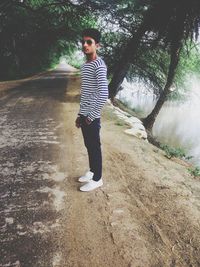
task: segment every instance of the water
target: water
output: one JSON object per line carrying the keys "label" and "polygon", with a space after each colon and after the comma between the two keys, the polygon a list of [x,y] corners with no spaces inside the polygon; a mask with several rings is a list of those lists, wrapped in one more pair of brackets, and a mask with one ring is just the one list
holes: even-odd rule
{"label": "water", "polygon": [[[186,151],[187,155],[193,157],[191,160],[193,164],[200,167],[200,80],[194,77],[191,77],[189,83],[189,89],[186,94],[185,101],[167,101],[163,106],[157,118],[153,128],[153,135],[158,138],[161,142],[177,148],[182,148]],[[129,84],[126,80],[123,84],[124,90],[120,91],[117,96],[122,102],[126,103],[129,107],[134,109],[139,115],[143,114],[144,117],[151,112],[156,102],[155,96],[151,92],[147,92],[147,90],[142,84],[136,83]]]}

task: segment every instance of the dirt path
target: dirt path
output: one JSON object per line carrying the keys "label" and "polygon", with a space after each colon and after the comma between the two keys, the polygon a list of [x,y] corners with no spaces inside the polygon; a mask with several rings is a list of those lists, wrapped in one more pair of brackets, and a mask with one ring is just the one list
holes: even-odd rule
{"label": "dirt path", "polygon": [[163,153],[156,148],[136,138],[125,135],[122,130],[127,127],[120,124],[108,106],[104,109],[102,125],[102,139],[104,159],[104,185],[101,189],[88,193],[83,193],[78,191],[79,184],[76,179],[87,169],[87,158],[80,131],[74,128],[74,121],[78,107],[77,100],[78,96],[77,81],[70,81],[67,97],[71,101],[66,105],[64,115],[68,155],[70,160],[67,161],[68,177],[66,184],[66,201],[65,218],[63,224],[63,245],[66,249],[65,266],[79,266],[83,267],[94,266],[131,266],[135,267],[176,266],[200,266],[200,181],[190,177],[185,167],[164,157]]}
{"label": "dirt path", "polygon": [[185,166],[165,157],[163,152],[142,140],[126,135],[123,130],[128,127],[115,116],[109,105],[105,107],[102,119],[103,176],[104,186],[98,190],[85,193],[79,191],[79,184],[76,179],[87,170],[87,156],[80,130],[75,128],[74,123],[79,106],[79,80],[76,76],[68,74],[70,81],[66,82],[66,73],[54,72],[14,91],[0,102],[1,113],[0,126],[1,130],[0,145],[1,149],[0,212],[1,216],[0,225],[0,266],[31,267],[161,267],[200,267],[200,180],[190,176]]}

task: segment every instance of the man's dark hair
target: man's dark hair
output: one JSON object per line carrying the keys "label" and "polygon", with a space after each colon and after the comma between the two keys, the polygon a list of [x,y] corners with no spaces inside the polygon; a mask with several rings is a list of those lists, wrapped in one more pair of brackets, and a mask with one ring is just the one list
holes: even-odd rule
{"label": "man's dark hair", "polygon": [[101,34],[97,29],[91,28],[87,28],[89,29],[84,29],[82,33],[83,38],[85,36],[86,36],[90,37],[95,40],[96,43],[99,43],[101,38]]}

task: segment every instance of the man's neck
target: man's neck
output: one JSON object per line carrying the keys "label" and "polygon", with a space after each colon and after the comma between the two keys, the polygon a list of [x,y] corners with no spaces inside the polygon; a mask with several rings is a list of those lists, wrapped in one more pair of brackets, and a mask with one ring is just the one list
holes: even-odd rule
{"label": "man's neck", "polygon": [[96,53],[94,54],[90,54],[86,55],[86,57],[87,61],[85,62],[90,62],[97,59],[97,54]]}

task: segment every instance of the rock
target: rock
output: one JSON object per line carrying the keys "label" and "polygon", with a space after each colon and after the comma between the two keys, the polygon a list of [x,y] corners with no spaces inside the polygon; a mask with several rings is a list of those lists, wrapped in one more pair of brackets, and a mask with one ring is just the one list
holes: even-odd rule
{"label": "rock", "polygon": [[142,139],[147,140],[147,135],[146,131],[138,129],[132,128],[130,129],[125,130],[125,133],[131,135],[132,135],[138,138]]}
{"label": "rock", "polygon": [[141,121],[137,118],[124,111],[123,111],[119,108],[114,106],[111,102],[107,102],[109,103],[109,107],[113,110],[114,110],[114,112],[117,116],[118,117],[124,121],[131,127],[130,129],[126,129],[125,132],[126,133],[130,135],[132,135],[138,138],[143,139],[147,141],[147,133],[144,126],[143,125]]}

